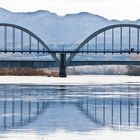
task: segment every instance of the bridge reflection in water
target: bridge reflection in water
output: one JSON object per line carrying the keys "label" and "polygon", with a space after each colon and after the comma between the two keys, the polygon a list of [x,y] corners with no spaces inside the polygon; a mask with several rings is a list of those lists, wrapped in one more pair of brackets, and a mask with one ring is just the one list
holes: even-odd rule
{"label": "bridge reflection in water", "polygon": [[[84,117],[85,123],[85,130],[90,130],[102,128],[107,127],[118,129],[123,128],[128,130],[131,128],[135,129],[139,128],[140,122],[140,103],[139,86],[134,84],[128,87],[121,85],[112,85],[104,86],[106,85],[96,86],[32,86],[0,85],[0,129],[1,131],[9,129],[18,129],[23,127],[25,128],[30,125],[33,129],[35,123],[40,117],[45,116],[41,123],[40,122],[36,125],[41,125],[42,122],[47,129],[57,129],[62,127],[60,126],[65,126],[65,129],[83,131],[79,127],[81,126],[75,126],[75,122],[77,125],[82,124],[83,126],[83,119],[79,119]],[[90,124],[90,129],[88,129],[88,124]],[[71,122],[71,128],[68,126]],[[78,116],[78,120],[73,118],[77,118]]]}
{"label": "bridge reflection in water", "polygon": [[123,94],[125,95],[108,95],[105,94],[101,95],[96,95],[92,98],[83,98],[77,105],[77,106],[89,119],[98,124],[114,127],[124,127],[131,126],[135,127],[140,125],[140,120],[139,115],[140,110],[139,107],[140,97],[137,95]]}
{"label": "bridge reflection in water", "polygon": [[[21,94],[23,92],[21,91],[20,95],[11,95],[11,97],[9,97],[8,93],[4,92],[4,94],[5,95],[1,96],[0,103],[0,128],[2,129],[6,129],[19,128],[17,127],[28,125],[30,123],[31,123],[37,119],[38,116],[42,114],[46,107],[47,107],[46,102],[39,100],[33,99],[31,95],[29,94],[27,94],[26,96],[22,96]],[[27,99],[26,97],[27,95]]]}

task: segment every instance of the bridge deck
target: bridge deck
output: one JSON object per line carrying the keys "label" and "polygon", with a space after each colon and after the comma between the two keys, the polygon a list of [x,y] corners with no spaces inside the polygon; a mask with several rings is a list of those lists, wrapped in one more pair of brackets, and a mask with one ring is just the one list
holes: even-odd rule
{"label": "bridge deck", "polygon": [[69,65],[70,66],[75,66],[90,65],[140,65],[140,61],[71,61]]}
{"label": "bridge deck", "polygon": [[[23,67],[39,68],[46,68],[55,67],[59,67],[57,63],[54,61],[47,61],[43,60],[45,61],[38,60],[40,61],[36,60],[29,60],[31,61],[27,60],[0,60],[0,68],[8,68]],[[68,66],[77,66],[92,65],[140,65],[140,61],[71,61]]]}
{"label": "bridge deck", "polygon": [[139,50],[133,50],[135,51],[127,50],[120,50],[122,51],[118,50],[112,50],[114,51],[110,50],[96,50],[98,51],[94,50],[82,50],[78,51],[72,50],[55,50],[51,51],[43,50],[45,51],[31,50],[21,50],[23,51],[19,50],[14,50],[16,51],[10,50],[5,50],[7,51],[3,50],[0,50],[1,53],[47,53],[51,54],[52,53],[57,54],[55,53],[59,54],[63,53],[68,54],[75,53],[79,54],[80,53],[88,53],[86,54],[91,53],[93,53],[98,54],[96,53],[101,53],[105,54],[106,53],[111,54],[109,53],[115,54],[113,53],[119,54],[117,53],[121,54],[123,53],[132,54],[130,53],[134,54],[132,53],[136,54],[139,54],[140,52]]}

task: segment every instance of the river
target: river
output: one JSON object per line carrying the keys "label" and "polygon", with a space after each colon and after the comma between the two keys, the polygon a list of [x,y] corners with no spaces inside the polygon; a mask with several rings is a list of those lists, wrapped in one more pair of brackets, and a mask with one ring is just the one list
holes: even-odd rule
{"label": "river", "polygon": [[0,77],[0,139],[10,139],[14,140],[18,139],[31,139],[36,140],[43,139],[52,140],[65,139],[84,140],[82,139],[90,140],[94,139],[98,140],[127,139],[131,139],[135,140],[139,139],[140,135],[140,78],[133,76],[134,77],[126,76],[111,76],[96,75],[92,76],[69,76],[68,78],[26,77]]}

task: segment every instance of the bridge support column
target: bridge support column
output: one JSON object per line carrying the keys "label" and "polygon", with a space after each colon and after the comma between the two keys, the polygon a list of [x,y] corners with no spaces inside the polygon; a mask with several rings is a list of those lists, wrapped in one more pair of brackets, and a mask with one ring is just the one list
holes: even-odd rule
{"label": "bridge support column", "polygon": [[60,60],[59,73],[59,77],[67,77],[66,72],[66,53],[61,53],[60,56]]}

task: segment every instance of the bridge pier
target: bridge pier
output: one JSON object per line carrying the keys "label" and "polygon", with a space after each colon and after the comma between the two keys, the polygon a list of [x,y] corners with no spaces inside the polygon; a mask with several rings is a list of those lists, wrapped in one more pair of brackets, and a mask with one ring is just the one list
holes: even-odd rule
{"label": "bridge pier", "polygon": [[61,53],[60,55],[60,59],[59,72],[59,77],[67,77],[66,70],[66,53]]}

